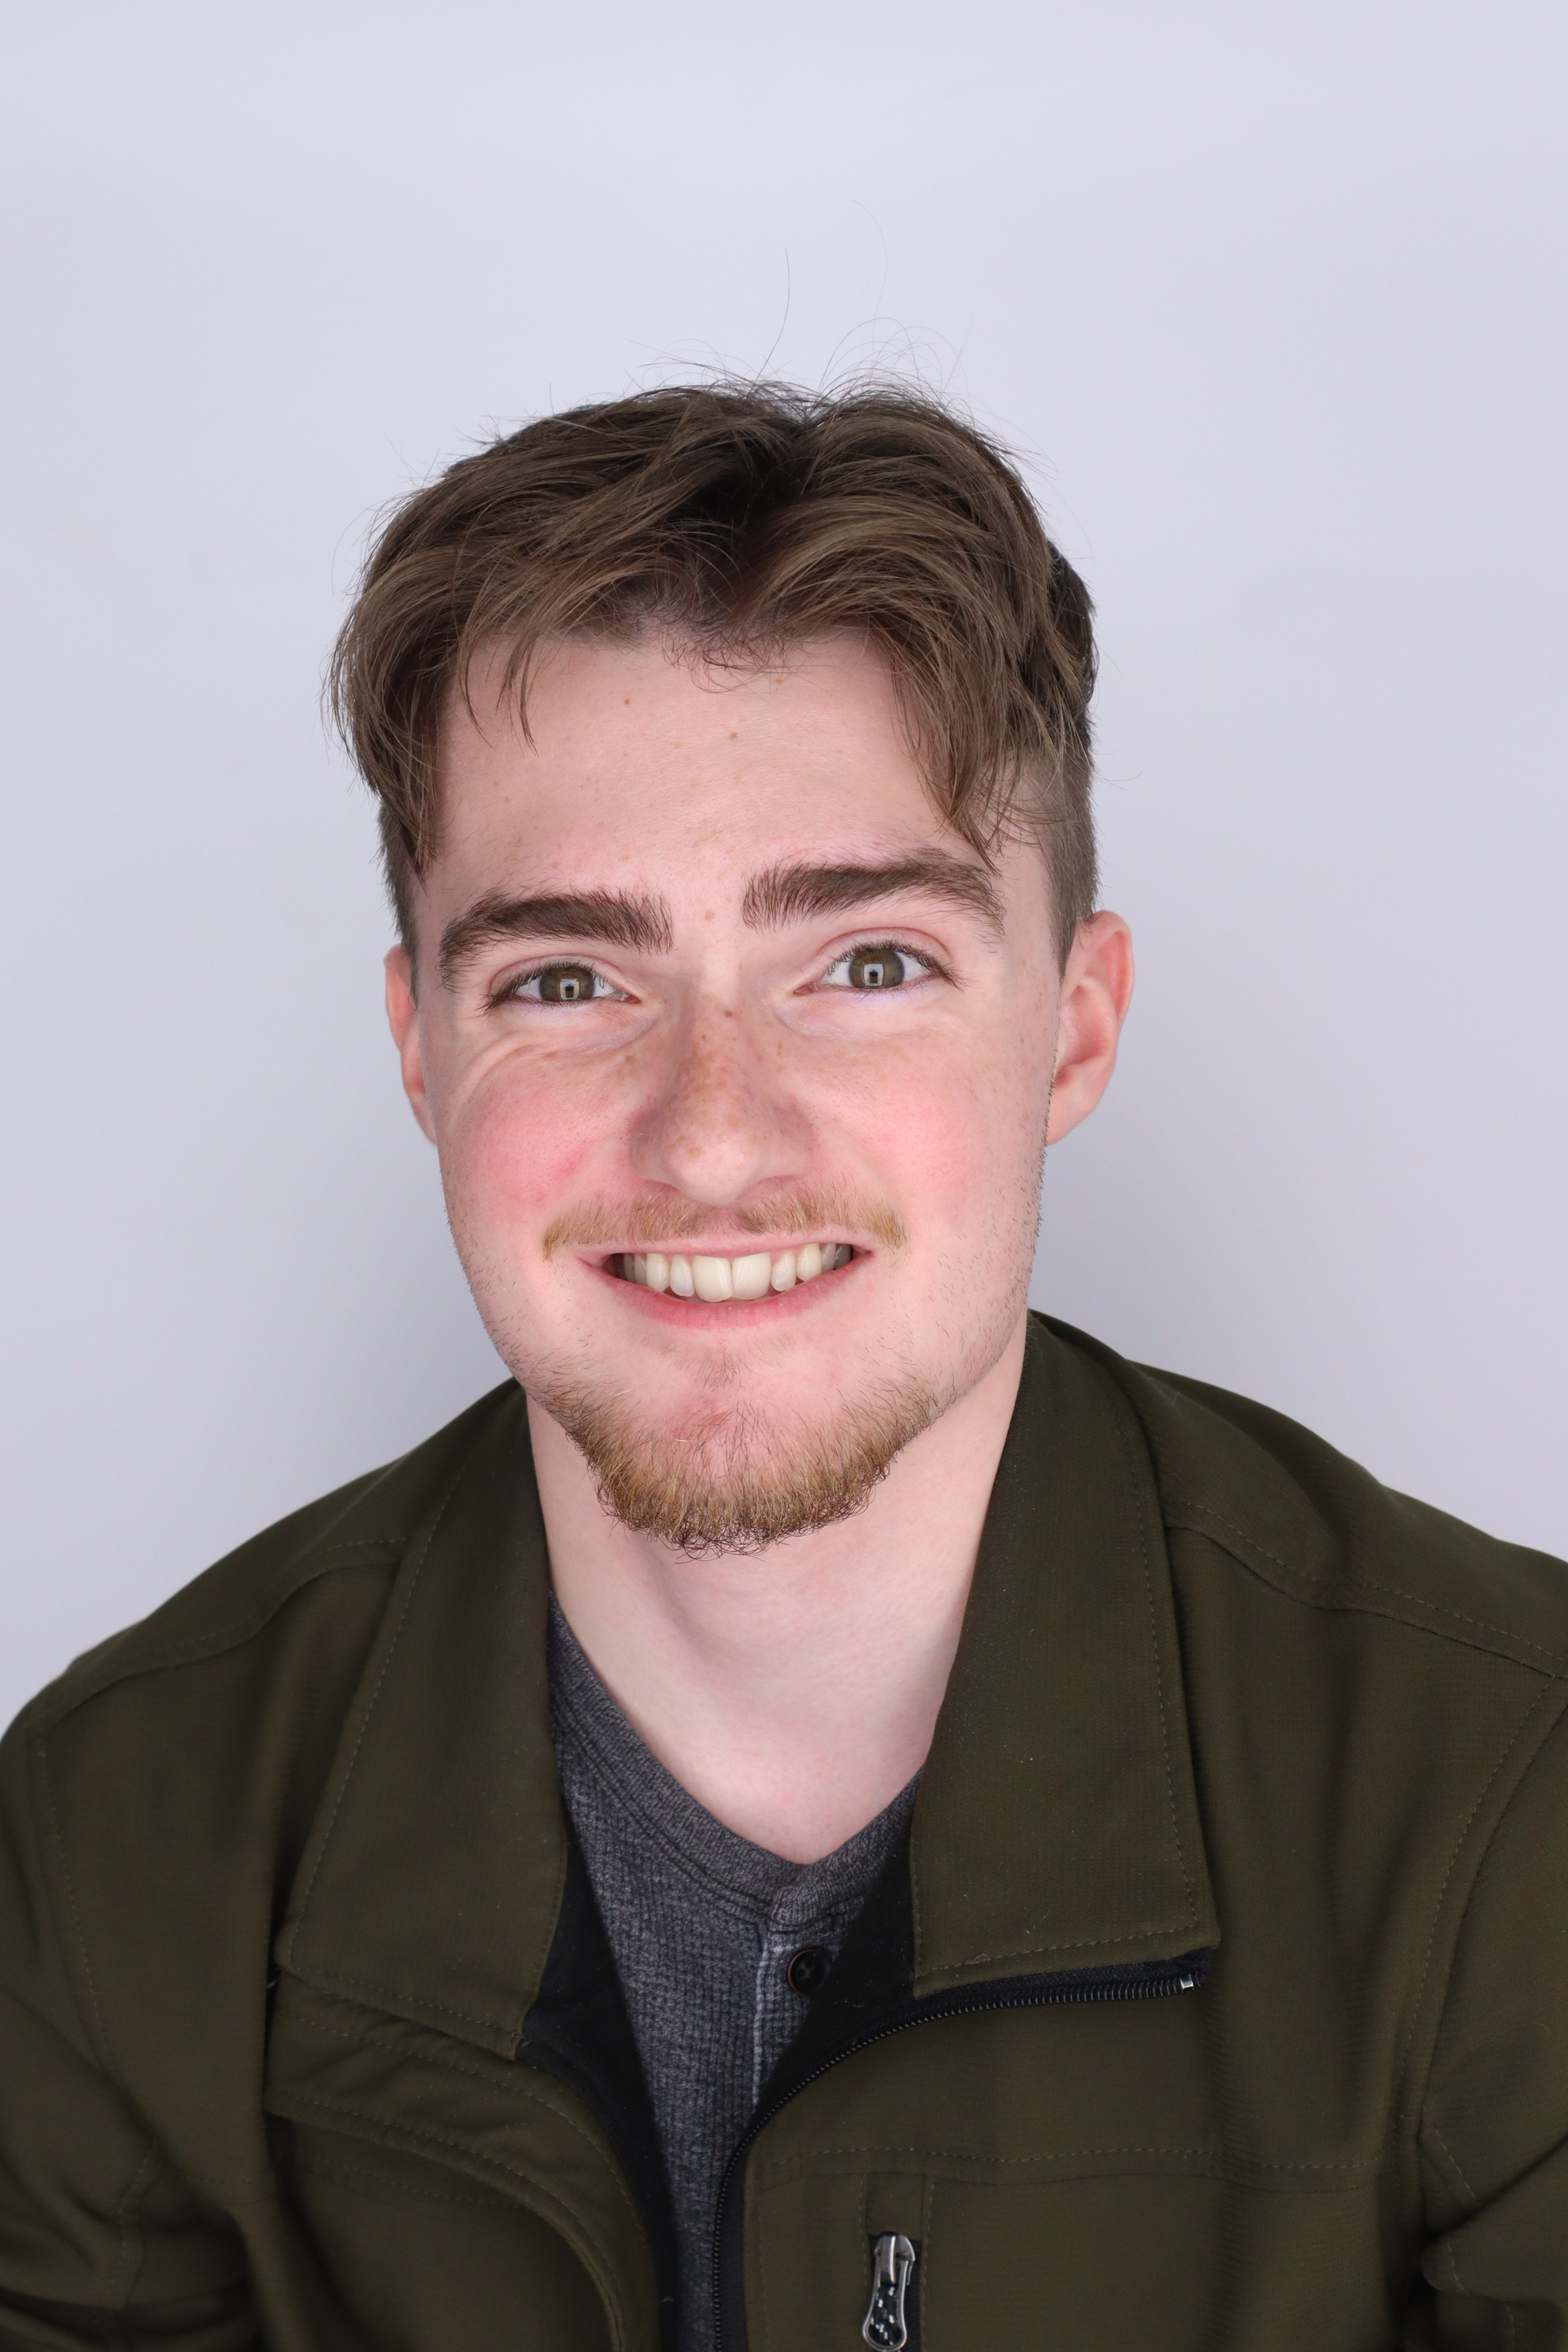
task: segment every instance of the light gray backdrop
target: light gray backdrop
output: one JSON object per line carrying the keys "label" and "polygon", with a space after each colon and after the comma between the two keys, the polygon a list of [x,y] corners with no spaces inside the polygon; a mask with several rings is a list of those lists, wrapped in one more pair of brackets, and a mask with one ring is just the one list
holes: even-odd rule
{"label": "light gray backdrop", "polygon": [[4,1070],[0,1718],[44,1677],[269,1518],[417,1439],[499,1376],[446,1238],[433,1159],[404,1107],[379,1009],[384,917],[366,806],[318,724],[319,677],[373,512],[500,424],[714,362],[816,383],[868,362],[920,372],[1022,450],[1052,524],[1098,597],[1105,657],[1099,709],[1107,890],[1140,939],[1142,983],[1111,1099],[1050,1164],[1036,1297],[1131,1353],[1250,1391],[1308,1421],[1386,1477],[1512,1538],[1568,1549],[1564,1019],[1563,10],[1508,0],[1319,0],[1313,7],[1012,0],[785,6],[508,5],[10,4],[0,105],[3,253]]}

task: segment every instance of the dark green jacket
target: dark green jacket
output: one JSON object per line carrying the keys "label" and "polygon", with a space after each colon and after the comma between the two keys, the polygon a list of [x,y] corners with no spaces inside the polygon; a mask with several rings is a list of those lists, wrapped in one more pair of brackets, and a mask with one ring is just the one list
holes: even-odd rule
{"label": "dark green jacket", "polygon": [[[1364,2352],[1385,2346],[1568,2347],[1568,1572],[1390,1493],[1289,1422],[1219,1392],[1130,1367],[1075,1334],[1037,1323],[956,1663],[911,1827],[736,2155],[715,2231],[722,2352],[858,2352],[878,2236],[903,2233],[916,2251],[906,2322],[925,2352]],[[634,2048],[555,1782],[544,1671],[546,1557],[519,1391],[507,1386],[403,1461],[285,1521],[70,1670],[12,1728],[0,1779],[0,2343],[325,2352],[654,2352],[668,2325],[668,2221]]]}

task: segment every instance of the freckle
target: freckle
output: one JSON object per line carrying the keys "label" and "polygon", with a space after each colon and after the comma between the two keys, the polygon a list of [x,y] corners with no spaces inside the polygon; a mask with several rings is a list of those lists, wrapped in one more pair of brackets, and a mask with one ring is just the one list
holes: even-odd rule
{"label": "freckle", "polygon": [[729,740],[738,740],[738,730],[731,730]]}

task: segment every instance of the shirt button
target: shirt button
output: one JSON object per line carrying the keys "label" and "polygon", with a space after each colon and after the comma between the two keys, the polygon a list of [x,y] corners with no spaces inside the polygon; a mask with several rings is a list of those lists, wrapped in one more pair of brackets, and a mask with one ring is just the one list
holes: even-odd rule
{"label": "shirt button", "polygon": [[825,1947],[808,1945],[796,1950],[787,1963],[784,1973],[789,1988],[801,1998],[810,1997],[818,1989],[829,1969],[832,1956]]}

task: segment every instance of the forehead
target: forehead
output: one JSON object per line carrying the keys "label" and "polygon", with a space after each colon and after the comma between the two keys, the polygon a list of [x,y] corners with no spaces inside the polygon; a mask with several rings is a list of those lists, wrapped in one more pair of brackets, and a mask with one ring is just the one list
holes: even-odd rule
{"label": "forehead", "polygon": [[635,854],[638,865],[700,854],[710,870],[733,861],[750,869],[773,853],[810,844],[821,852],[956,843],[933,804],[903,733],[890,674],[881,656],[862,640],[832,636],[804,646],[772,666],[704,666],[689,648],[653,639],[628,646],[579,642],[550,648],[529,679],[526,736],[503,689],[504,658],[498,651],[476,663],[468,679],[471,713],[456,692],[448,699],[440,737],[441,843],[437,867],[463,868],[470,882],[497,863]]}

